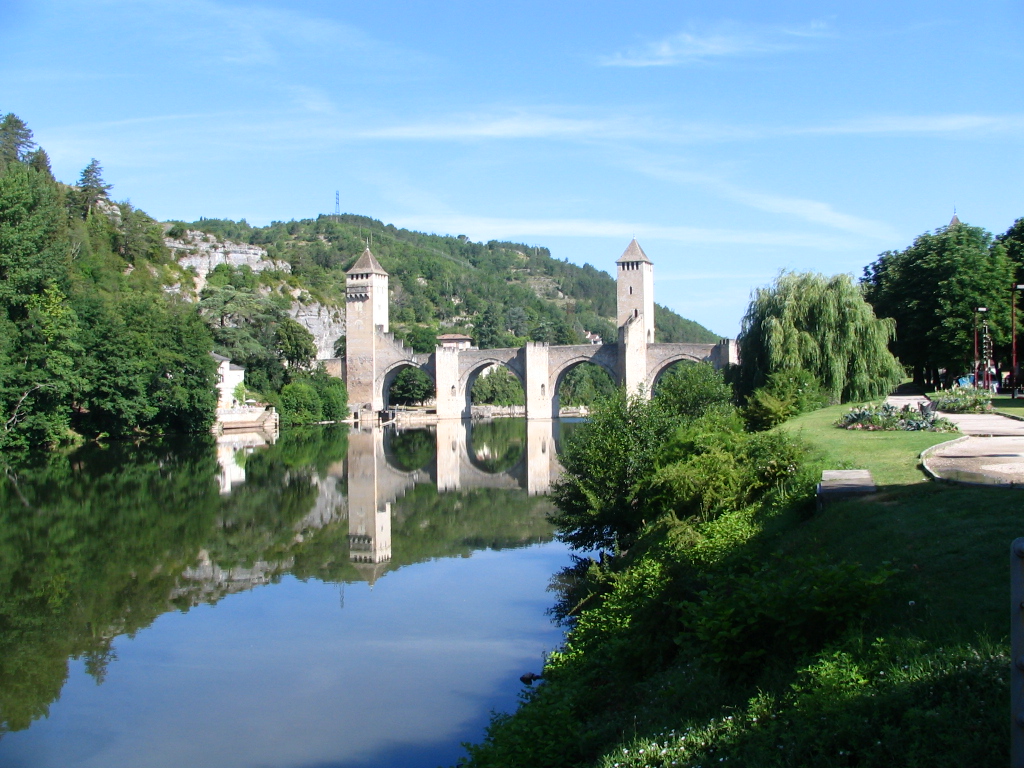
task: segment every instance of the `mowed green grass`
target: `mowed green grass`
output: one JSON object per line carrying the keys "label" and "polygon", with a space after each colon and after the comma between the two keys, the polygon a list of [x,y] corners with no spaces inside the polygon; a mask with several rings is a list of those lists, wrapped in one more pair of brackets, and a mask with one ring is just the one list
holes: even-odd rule
{"label": "mowed green grass", "polygon": [[930,446],[957,438],[958,434],[923,432],[892,432],[837,429],[833,424],[850,408],[849,404],[825,408],[801,415],[778,427],[801,437],[820,453],[829,457],[835,464],[834,469],[869,469],[878,486],[901,485],[927,482],[927,477],[920,468],[919,454]]}
{"label": "mowed green grass", "polygon": [[1024,417],[1024,394],[1014,398],[1007,394],[1003,395],[997,395],[993,396],[992,403],[994,409],[1000,412],[1017,417]]}
{"label": "mowed green grass", "polygon": [[1024,535],[1024,490],[962,486],[930,481],[920,468],[918,456],[923,449],[959,435],[919,432],[873,432],[842,430],[832,425],[849,406],[837,406],[802,415],[780,427],[801,436],[824,460],[824,467],[869,469],[880,491],[863,499],[833,504],[790,537],[787,549],[825,553],[869,565],[890,562],[901,572],[899,593],[889,608],[887,619],[921,634],[946,642],[981,634],[998,639],[1007,633],[1009,608],[1009,546],[1013,539]]}

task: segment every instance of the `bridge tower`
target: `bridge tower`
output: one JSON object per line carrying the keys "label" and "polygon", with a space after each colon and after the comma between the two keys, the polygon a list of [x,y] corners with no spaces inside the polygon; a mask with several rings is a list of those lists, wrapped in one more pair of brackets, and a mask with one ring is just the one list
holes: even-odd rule
{"label": "bridge tower", "polygon": [[617,322],[619,330],[618,345],[620,384],[624,385],[629,393],[636,393],[645,385],[647,376],[647,345],[653,343],[655,334],[653,265],[634,237],[617,262]]}
{"label": "bridge tower", "polygon": [[383,408],[383,403],[376,403],[381,397],[374,392],[378,374],[377,348],[379,335],[389,333],[389,276],[367,246],[357,261],[346,273],[346,374],[350,403],[370,403],[375,410]]}
{"label": "bridge tower", "polygon": [[644,333],[643,337],[647,343],[654,343],[654,284],[652,263],[634,237],[617,262],[617,324],[621,329],[630,319],[642,321]]}

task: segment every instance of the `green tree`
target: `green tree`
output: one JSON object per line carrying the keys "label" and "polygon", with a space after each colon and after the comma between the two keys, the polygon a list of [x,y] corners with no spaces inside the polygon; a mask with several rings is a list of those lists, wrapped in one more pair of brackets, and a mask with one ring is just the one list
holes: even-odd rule
{"label": "green tree", "polygon": [[503,334],[501,312],[496,305],[490,304],[482,315],[478,316],[473,329],[473,335],[476,346],[481,349],[498,347]]}
{"label": "green tree", "polygon": [[348,398],[344,382],[340,379],[329,375],[321,363],[312,374],[311,381],[317,391],[322,407],[322,419],[327,420],[344,420],[348,414],[347,404]]}
{"label": "green tree", "polygon": [[523,388],[517,377],[506,368],[498,367],[488,373],[478,376],[471,389],[471,400],[473,404],[489,404],[502,406],[525,405],[525,397]]}
{"label": "green tree", "polygon": [[406,367],[396,375],[389,392],[389,402],[394,404],[409,405],[420,403],[434,396],[435,390],[433,381],[430,376],[418,368]]}
{"label": "green tree", "polygon": [[991,235],[983,229],[954,221],[950,226],[918,237],[912,246],[901,252],[886,252],[865,269],[863,280],[865,295],[879,317],[895,320],[896,334],[893,349],[903,363],[912,368],[915,381],[937,383],[939,368],[959,374],[972,368],[975,309],[980,306],[988,307],[986,317],[996,345],[1007,342],[1010,322],[1010,299],[1014,268],[1002,243],[993,243]]}
{"label": "green tree", "polygon": [[904,373],[887,346],[894,334],[894,321],[877,318],[859,289],[848,275],[828,277],[815,273],[783,273],[771,287],[758,289],[743,319],[738,340],[740,348],[740,383],[746,395],[765,383],[769,375],[780,370],[805,370],[816,376],[831,398],[844,401],[869,399],[885,395],[897,385]]}
{"label": "green tree", "polygon": [[1016,270],[1016,280],[1019,284],[1024,278],[1024,217],[1015,220],[1014,224],[1004,233],[996,237],[996,241],[1004,246],[1007,256],[1014,265]]}
{"label": "green tree", "polygon": [[282,419],[289,424],[302,424],[321,421],[322,415],[322,404],[316,389],[312,384],[306,381],[295,381],[283,386],[280,395],[282,411]]}
{"label": "green tree", "polygon": [[21,119],[12,113],[8,113],[0,122],[0,172],[3,172],[11,164],[28,162],[30,156],[36,145],[33,139],[33,133]]}
{"label": "green tree", "polygon": [[433,353],[437,345],[437,335],[436,331],[429,327],[423,326],[414,326],[409,328],[405,335],[405,342],[417,353]]}
{"label": "green tree", "polygon": [[640,530],[656,513],[646,502],[647,481],[655,472],[657,455],[674,427],[672,420],[656,400],[648,400],[640,395],[627,397],[623,389],[615,397],[600,404],[592,414],[590,420],[572,433],[560,458],[564,470],[551,491],[559,510],[550,518],[558,527],[557,537],[576,549],[613,548],[629,548]]}
{"label": "green tree", "polygon": [[275,334],[275,344],[277,353],[293,368],[307,368],[316,356],[317,348],[312,333],[302,325],[290,317],[284,317],[278,322]]}
{"label": "green tree", "polygon": [[693,420],[713,412],[723,412],[730,409],[733,396],[732,388],[725,380],[723,373],[709,363],[701,362],[681,362],[674,365],[662,376],[655,389],[655,396],[667,412],[680,419]]}
{"label": "green tree", "polygon": [[0,450],[53,445],[67,438],[71,402],[79,383],[74,361],[78,351],[78,319],[65,301],[69,282],[69,237],[62,193],[50,179],[21,163],[13,163],[0,176],[0,374]]}
{"label": "green tree", "polygon": [[560,405],[569,406],[593,406],[601,400],[606,399],[615,395],[617,388],[610,375],[604,369],[597,365],[584,363],[570,369],[559,384],[558,393]]}
{"label": "green tree", "polygon": [[87,166],[82,171],[78,181],[78,200],[81,214],[83,217],[91,211],[99,199],[107,197],[112,185],[105,183],[102,176],[102,168],[98,160],[93,158]]}

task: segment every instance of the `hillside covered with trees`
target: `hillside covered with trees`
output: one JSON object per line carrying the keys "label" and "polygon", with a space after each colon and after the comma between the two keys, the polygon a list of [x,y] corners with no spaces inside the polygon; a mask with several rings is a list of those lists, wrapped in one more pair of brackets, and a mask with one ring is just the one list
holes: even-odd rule
{"label": "hillside covered with trees", "polygon": [[[463,236],[442,236],[401,229],[364,216],[342,214],[254,227],[243,221],[204,219],[191,223],[173,222],[167,234],[174,236],[195,229],[225,240],[265,247],[269,259],[290,265],[290,273],[274,275],[326,305],[344,306],[344,273],[368,244],[389,275],[392,294],[391,322],[397,334],[419,350],[433,349],[436,333],[463,332],[472,335],[476,344],[483,348],[518,346],[530,340],[562,344],[582,343],[584,332],[598,333],[607,344],[616,342],[616,299],[614,278],[589,264],[580,266],[553,258],[547,248],[493,240],[482,244]],[[656,309],[658,342],[717,342],[720,336],[660,305]],[[617,254],[605,256],[610,263]]]}
{"label": "hillside covered with trees", "polygon": [[[37,145],[29,127],[13,113],[0,119],[0,447],[6,454],[91,439],[171,432],[203,432],[211,427],[216,400],[213,350],[246,367],[250,394],[279,407],[287,422],[339,418],[345,413],[345,391],[315,367],[316,348],[308,331],[288,313],[294,306],[315,301],[337,309],[344,307],[345,271],[369,241],[392,278],[392,316],[396,333],[419,351],[432,351],[439,332],[466,331],[483,347],[519,345],[531,340],[579,344],[587,331],[614,342],[615,285],[611,277],[589,265],[580,267],[552,258],[547,249],[410,232],[359,215],[331,216],[254,228],[245,222],[204,219],[186,226],[216,238],[257,245],[286,268],[255,273],[247,267],[222,264],[210,272],[197,292],[194,272],[180,265],[165,240],[185,232],[184,222],[160,223],[128,202],[113,202],[99,162],[92,159],[74,185],[55,180],[46,151]],[[714,341],[717,336],[659,306],[659,337],[665,341]],[[600,389],[582,380],[574,388],[583,393]],[[343,337],[335,352],[343,355]]]}

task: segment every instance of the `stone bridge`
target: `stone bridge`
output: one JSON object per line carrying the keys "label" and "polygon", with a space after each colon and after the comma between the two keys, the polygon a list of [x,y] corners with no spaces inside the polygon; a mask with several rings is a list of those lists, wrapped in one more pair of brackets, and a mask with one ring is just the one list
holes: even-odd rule
{"label": "stone bridge", "polygon": [[436,386],[437,419],[461,419],[470,417],[470,394],[477,376],[494,365],[504,367],[517,377],[525,392],[527,420],[558,418],[560,386],[567,372],[584,362],[597,365],[631,393],[642,392],[649,396],[661,375],[678,361],[710,362],[718,368],[738,362],[735,343],[727,338],[716,344],[654,343],[653,265],[634,239],[617,263],[618,343],[557,346],[535,341],[516,349],[476,349],[467,342],[444,343],[428,354],[417,354],[388,331],[388,276],[368,248],[347,274],[347,327],[348,337],[345,375],[351,408],[361,415],[373,416],[388,407],[388,392],[396,376],[406,367],[416,367],[430,375]]}

